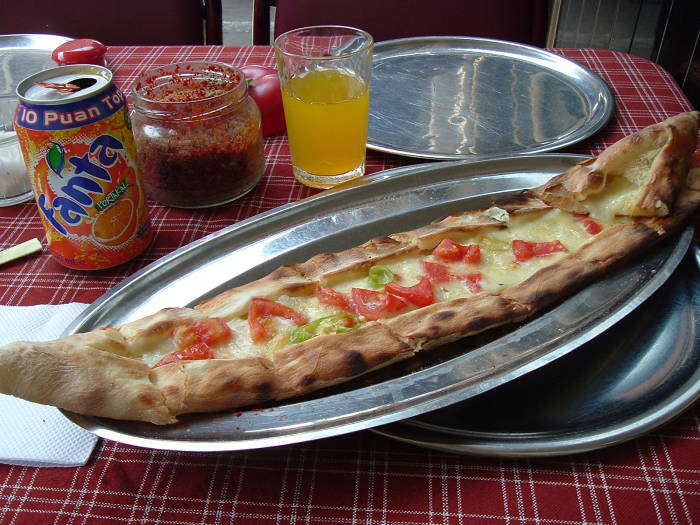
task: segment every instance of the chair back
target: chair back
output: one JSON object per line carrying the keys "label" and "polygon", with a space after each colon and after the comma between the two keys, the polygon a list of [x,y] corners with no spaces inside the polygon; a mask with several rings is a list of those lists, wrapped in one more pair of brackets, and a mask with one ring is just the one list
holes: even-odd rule
{"label": "chair back", "polygon": [[54,34],[77,38],[93,38],[107,45],[181,45],[222,44],[222,13],[221,0],[72,0],[65,2],[54,0],[8,0],[0,15],[0,34]]}
{"label": "chair back", "polygon": [[[540,46],[545,45],[548,22],[548,0],[318,0],[255,0],[253,40],[256,44],[269,44],[269,7],[275,3],[274,37],[292,29],[306,26],[331,24],[352,26],[366,30],[378,41],[415,36],[466,36],[499,39]],[[267,26],[264,19],[267,14]]]}

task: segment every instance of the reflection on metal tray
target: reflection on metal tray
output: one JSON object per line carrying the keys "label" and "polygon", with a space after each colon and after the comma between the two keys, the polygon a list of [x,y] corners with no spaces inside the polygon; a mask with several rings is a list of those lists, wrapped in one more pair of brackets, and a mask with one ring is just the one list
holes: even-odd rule
{"label": "reflection on metal tray", "polygon": [[9,206],[31,199],[33,195],[30,182],[26,176],[22,156],[13,123],[13,117],[17,108],[18,101],[15,90],[20,81],[32,74],[56,66],[51,58],[52,50],[69,39],[65,37],[50,35],[17,34],[15,35],[0,35],[0,171],[3,175],[0,181],[0,206]]}
{"label": "reflection on metal tray", "polygon": [[[493,330],[446,346],[338,387],[262,410],[183,416],[180,424],[160,427],[147,424],[68,415],[74,422],[103,437],[140,446],[194,451],[237,450],[287,444],[359,430],[404,419],[456,403],[500,385],[559,358],[594,337],[633,310],[670,276],[691,241],[687,234],[659,248],[635,264],[610,275],[603,284],[595,284],[518,329]],[[85,331],[110,323],[117,325],[147,315],[167,306],[194,304],[227,288],[265,275],[282,264],[304,261],[314,254],[348,248],[375,236],[418,227],[451,212],[487,206],[493,196],[535,186],[583,159],[572,155],[543,155],[476,163],[460,162],[407,167],[380,173],[308,199],[292,203],[240,222],[180,249],[141,270],[88,308],[66,332]]]}
{"label": "reflection on metal tray", "polygon": [[538,48],[503,41],[457,37],[417,37],[376,43],[374,52],[368,138],[368,147],[380,151],[422,158],[477,160],[498,155],[539,153],[563,148],[595,133],[605,125],[614,112],[614,99],[607,85],[595,74],[571,61]]}
{"label": "reflection on metal tray", "polygon": [[57,66],[51,59],[51,53],[57,46],[71,39],[67,37],[53,35],[16,34],[12,35],[0,35],[0,94],[14,95],[17,84],[23,79],[34,73]]}
{"label": "reflection on metal tray", "polygon": [[634,438],[668,421],[685,409],[700,396],[700,274],[690,255],[667,283],[639,308],[602,335],[554,363],[471,399],[437,411],[376,429],[380,434],[419,446],[458,453],[494,456],[542,456],[568,454],[592,450]]}

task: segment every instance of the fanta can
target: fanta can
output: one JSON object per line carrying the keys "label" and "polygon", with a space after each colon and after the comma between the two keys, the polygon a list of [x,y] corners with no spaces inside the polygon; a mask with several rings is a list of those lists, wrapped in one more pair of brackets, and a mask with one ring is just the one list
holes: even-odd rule
{"label": "fanta can", "polygon": [[28,172],[31,178],[37,206],[45,230],[50,251],[59,263],[71,269],[96,270],[118,265],[140,254],[149,245],[153,235],[145,194],[140,177],[125,97],[113,84],[111,71],[103,67],[92,65],[70,65],[46,70],[24,79],[17,87],[19,101],[14,124]]}

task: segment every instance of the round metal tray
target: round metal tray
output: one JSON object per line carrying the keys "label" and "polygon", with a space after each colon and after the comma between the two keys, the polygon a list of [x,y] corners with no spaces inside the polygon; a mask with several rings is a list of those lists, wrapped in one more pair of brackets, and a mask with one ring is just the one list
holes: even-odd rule
{"label": "round metal tray", "polygon": [[[56,66],[51,57],[52,52],[56,47],[70,39],[66,37],[53,35],[11,34],[9,35],[0,35],[0,168],[6,175],[0,183],[0,206],[9,206],[29,200],[34,196],[29,181],[17,167],[17,158],[21,156],[12,121],[18,102],[15,90],[20,81],[30,75]],[[9,166],[2,165],[7,162]]]}
{"label": "round metal tray", "polygon": [[556,362],[487,392],[447,408],[374,429],[379,434],[408,443],[437,450],[466,454],[493,456],[549,456],[584,452],[629,440],[665,423],[691,405],[700,395],[700,273],[690,254],[670,280],[640,307],[615,326]]}
{"label": "round metal tray", "polygon": [[36,34],[10,34],[8,35],[0,35],[0,94],[15,95],[15,88],[20,81],[33,73],[56,66],[51,59],[52,51],[61,44],[71,39],[63,36]]}
{"label": "round metal tray", "polygon": [[479,160],[497,155],[531,154],[564,148],[597,132],[607,123],[614,111],[614,99],[607,85],[594,73],[567,59],[538,48],[504,41],[458,37],[418,37],[376,43],[374,51],[367,147],[374,150],[421,158]]}

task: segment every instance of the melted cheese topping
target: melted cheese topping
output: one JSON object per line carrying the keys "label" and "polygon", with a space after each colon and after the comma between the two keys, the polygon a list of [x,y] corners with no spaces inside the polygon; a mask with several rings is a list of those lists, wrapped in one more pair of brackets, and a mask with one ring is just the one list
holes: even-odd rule
{"label": "melted cheese topping", "polygon": [[172,343],[168,344],[159,345],[154,347],[149,351],[143,353],[138,356],[138,359],[144,362],[149,366],[153,366],[165,356],[171,353],[176,350],[175,346]]}
{"label": "melted cheese topping", "polygon": [[[465,233],[451,236],[452,240],[461,244],[479,244],[481,251],[481,262],[477,264],[462,262],[447,262],[435,257],[431,252],[382,261],[381,265],[389,269],[395,276],[397,284],[404,286],[414,286],[424,274],[422,261],[439,263],[447,267],[451,275],[458,276],[479,272],[481,276],[481,292],[497,293],[505,287],[521,282],[541,268],[552,264],[569,253],[575,251],[593,238],[585,229],[581,221],[570,214],[557,209],[552,209],[533,214],[516,215],[509,217],[507,228]],[[258,343],[252,342],[246,315],[229,320],[228,324],[233,333],[232,339],[211,349],[217,358],[271,357],[273,353],[291,344],[288,339],[297,326],[290,320],[278,317],[270,317],[268,328],[274,335],[271,339]],[[319,303],[315,296],[297,296],[281,295],[270,298],[294,309],[306,316],[309,321],[339,313],[336,309]],[[569,252],[558,252],[521,262],[515,260],[511,247],[512,240],[522,240],[530,242],[545,242],[560,241]],[[433,285],[436,301],[445,301],[469,296],[473,294],[462,280],[454,279],[447,282]],[[353,288],[372,289],[366,274],[354,272],[333,280],[332,288],[348,296]],[[156,363],[162,356],[172,351],[162,346],[141,357],[149,365]]]}
{"label": "melted cheese topping", "polygon": [[624,158],[620,160],[621,166],[611,166],[605,185],[601,191],[589,195],[579,203],[593,217],[604,223],[610,223],[614,221],[616,215],[643,215],[648,214],[638,208],[638,203],[641,199],[646,186],[650,183],[649,177],[653,164],[659,153],[660,147],[639,154],[634,159]]}
{"label": "melted cheese topping", "polygon": [[626,214],[635,212],[634,206],[638,199],[637,194],[637,189],[633,182],[622,176],[620,176],[609,179],[605,187],[605,191],[590,195],[581,204],[588,212],[590,216],[605,224],[609,224],[613,222],[616,214]]}
{"label": "melted cheese topping", "polygon": [[[254,343],[251,338],[247,318],[235,318],[227,322],[234,335],[231,341],[214,349],[217,358],[270,357],[276,351],[289,345],[289,337],[298,326],[288,319],[277,317],[271,317],[269,321],[269,331],[275,335],[267,341]],[[306,316],[309,321],[339,313],[336,309],[324,306],[313,296],[292,296],[285,295],[274,298],[276,301],[292,308]]]}
{"label": "melted cheese topping", "polygon": [[[496,294],[505,287],[521,282],[541,268],[549,265],[568,254],[565,252],[558,252],[542,257],[536,257],[524,262],[517,262],[512,254],[511,244],[513,240],[523,240],[531,242],[549,242],[559,240],[571,253],[593,238],[585,230],[582,223],[569,214],[556,209],[540,212],[539,217],[535,220],[529,215],[511,217],[508,228],[497,230],[491,230],[486,233],[469,234],[453,237],[453,241],[463,244],[478,244],[481,249],[481,263],[477,264],[446,262],[430,254],[410,257],[395,261],[386,261],[381,263],[397,276],[397,284],[404,286],[411,286],[417,283],[423,274],[422,261],[435,262],[447,266],[451,274],[459,276],[480,271],[482,278],[481,286],[483,291]],[[442,301],[471,295],[466,286],[457,280],[446,283],[440,283],[437,290]],[[343,293],[349,293],[352,287],[370,288],[367,278],[363,276],[335,284],[335,289]]]}

